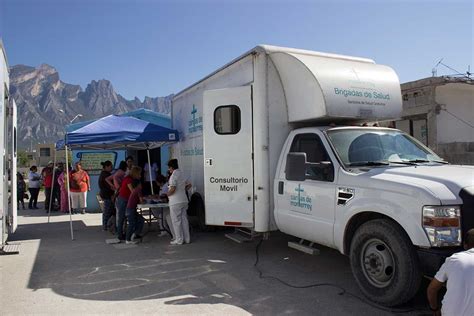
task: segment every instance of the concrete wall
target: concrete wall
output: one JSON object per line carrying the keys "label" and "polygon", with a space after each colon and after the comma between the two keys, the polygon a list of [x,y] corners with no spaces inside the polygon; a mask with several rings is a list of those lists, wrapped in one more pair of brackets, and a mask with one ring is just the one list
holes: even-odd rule
{"label": "concrete wall", "polygon": [[438,144],[444,144],[454,142],[474,142],[474,85],[464,84],[456,83],[458,84],[448,84],[436,87],[436,94],[435,101],[440,106],[440,110],[437,116],[438,136],[437,135]]}
{"label": "concrete wall", "polygon": [[[411,121],[410,135],[421,137],[422,133],[424,139],[418,139],[430,148],[436,152],[437,150],[437,127],[436,114],[435,91],[435,87],[444,81],[439,78],[429,78],[402,84],[403,111],[402,115],[402,119]],[[426,121],[423,133],[421,131],[414,131],[413,126],[414,125],[421,128],[419,123],[413,123],[422,120],[426,120]]]}
{"label": "concrete wall", "polygon": [[474,165],[474,142],[450,142],[452,143],[439,144],[437,152],[440,156],[449,162],[455,164],[461,164]]}
{"label": "concrete wall", "polygon": [[436,103],[440,106],[440,110],[437,116],[437,125],[438,129],[437,142],[438,140],[437,149],[439,154],[448,161],[459,164],[467,164],[474,165],[474,85],[470,84],[454,83],[436,87]]}
{"label": "concrete wall", "polygon": [[449,162],[456,164],[474,164],[474,85],[472,81],[467,81],[457,78],[434,77],[436,78],[427,78],[402,84],[403,108],[402,120],[395,124],[417,138]]}
{"label": "concrete wall", "polygon": [[[39,167],[45,167],[48,163],[50,161],[54,161],[55,156],[56,154],[56,161],[59,162],[65,162],[65,150],[55,151],[55,145],[53,144],[38,144],[36,147],[35,159],[34,163]],[[49,155],[42,155],[41,149],[49,149]]]}

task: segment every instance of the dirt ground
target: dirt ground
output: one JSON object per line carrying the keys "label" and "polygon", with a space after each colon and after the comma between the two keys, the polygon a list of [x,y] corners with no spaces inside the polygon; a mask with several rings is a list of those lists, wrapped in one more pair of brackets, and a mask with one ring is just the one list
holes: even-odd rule
{"label": "dirt ground", "polygon": [[[329,286],[300,289],[289,287],[272,278],[260,278],[255,266],[257,241],[240,244],[225,238],[223,230],[211,233],[192,232],[192,244],[179,246],[169,245],[169,236],[159,237],[154,223],[151,227],[146,226],[147,233],[142,243],[137,245],[108,244],[104,241],[113,236],[101,230],[101,214],[72,215],[75,240],[71,241],[69,215],[53,213],[49,224],[45,211],[41,210],[19,210],[19,226],[17,232],[10,237],[11,243],[19,244],[20,254],[0,257],[2,315],[37,314],[103,314],[240,315],[254,314],[259,315],[387,315],[393,312],[375,308],[357,297],[362,298],[351,272],[348,258],[329,248],[321,247],[319,255],[311,256],[286,247],[292,237],[279,233],[272,233],[269,240],[262,242],[259,253],[259,267],[265,276],[277,277],[293,285],[302,286],[315,283],[331,283],[343,288],[348,293],[340,295],[341,289]],[[398,313],[410,315],[430,315],[426,309],[425,284],[416,298],[407,305],[393,311]]]}

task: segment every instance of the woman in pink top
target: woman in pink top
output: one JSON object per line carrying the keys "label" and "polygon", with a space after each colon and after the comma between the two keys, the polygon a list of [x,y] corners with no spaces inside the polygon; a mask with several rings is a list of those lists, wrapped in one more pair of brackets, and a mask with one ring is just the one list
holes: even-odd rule
{"label": "woman in pink top", "polygon": [[60,211],[65,213],[69,211],[69,207],[68,196],[66,171],[65,170],[59,175],[58,179],[58,182],[60,186]]}
{"label": "woman in pink top", "polygon": [[114,187],[116,192],[120,189],[122,181],[126,174],[127,166],[127,165],[125,161],[121,161],[119,165],[119,167],[115,173],[107,178],[106,177],[106,182],[112,187]]}

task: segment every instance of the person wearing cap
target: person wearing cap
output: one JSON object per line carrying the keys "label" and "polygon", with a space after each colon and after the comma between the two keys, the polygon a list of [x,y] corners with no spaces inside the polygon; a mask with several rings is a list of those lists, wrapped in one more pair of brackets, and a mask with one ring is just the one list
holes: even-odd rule
{"label": "person wearing cap", "polygon": [[80,161],[75,163],[75,169],[70,175],[69,183],[70,187],[71,195],[71,207],[74,213],[80,212],[85,215],[85,210],[87,206],[87,192],[90,191],[90,179],[88,173],[82,169],[82,165]]}
{"label": "person wearing cap", "polygon": [[54,165],[53,161],[49,161],[46,167],[42,169],[41,175],[43,180],[43,184],[45,189],[45,199],[44,208],[48,213],[50,206],[53,211],[54,209],[53,205],[50,205],[54,201],[51,201],[51,193],[53,182],[53,169]]}

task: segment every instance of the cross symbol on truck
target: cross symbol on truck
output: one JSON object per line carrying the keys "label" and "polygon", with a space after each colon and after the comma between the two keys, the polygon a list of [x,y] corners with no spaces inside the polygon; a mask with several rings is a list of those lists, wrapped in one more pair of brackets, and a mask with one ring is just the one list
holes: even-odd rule
{"label": "cross symbol on truck", "polygon": [[301,184],[299,184],[297,188],[294,190],[298,192],[298,206],[301,206],[301,192],[304,192],[304,189],[301,188]]}
{"label": "cross symbol on truck", "polygon": [[193,127],[197,126],[196,125],[196,116],[197,110],[194,104],[193,103],[193,108],[191,112],[192,116]]}
{"label": "cross symbol on truck", "polygon": [[360,80],[358,71],[354,68],[352,68],[351,71],[355,76],[356,77],[359,82]]}

